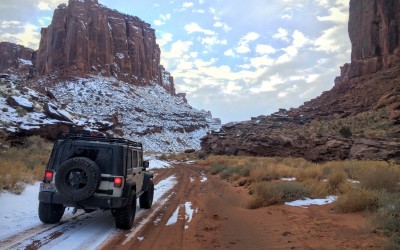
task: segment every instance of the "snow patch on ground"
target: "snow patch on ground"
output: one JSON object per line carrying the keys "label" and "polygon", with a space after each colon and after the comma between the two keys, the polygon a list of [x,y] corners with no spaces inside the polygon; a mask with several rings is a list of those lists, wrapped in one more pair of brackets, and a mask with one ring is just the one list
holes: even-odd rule
{"label": "snow patch on ground", "polygon": [[285,205],[292,206],[297,206],[301,207],[306,208],[311,205],[325,205],[331,203],[332,203],[337,200],[337,196],[329,196],[324,199],[313,199],[307,198],[303,200],[298,200],[291,202],[285,202]]}
{"label": "snow patch on ground", "polygon": [[[54,228],[40,232],[31,240],[24,241],[19,247],[23,249],[33,243],[32,240],[42,243],[41,249],[97,249],[102,243],[105,240],[118,230],[115,227],[114,219],[109,211],[98,211],[88,214],[84,213],[80,209],[74,217],[72,214],[72,209],[68,207],[62,219],[66,223],[53,226]],[[32,185],[27,185],[24,191],[19,195],[12,194],[8,192],[1,193],[0,198],[0,240],[32,227],[43,225],[38,218],[38,196],[40,181]],[[160,199],[176,185],[176,176],[171,176],[155,184],[154,203],[160,203],[161,207],[168,200],[170,196],[162,200]],[[55,239],[50,235],[57,231],[62,231],[63,235]],[[145,211],[137,206],[137,217]],[[141,224],[137,223],[136,228],[140,228]]]}
{"label": "snow patch on ground", "polygon": [[297,179],[293,177],[294,178],[282,178],[279,180],[288,181],[296,181]]}
{"label": "snow patch on ground", "polygon": [[168,168],[170,167],[170,163],[169,163],[165,161],[154,159],[153,159],[149,161],[149,169],[159,169]]}
{"label": "snow patch on ground", "polygon": [[180,208],[180,206],[177,207],[177,208],[168,220],[166,224],[166,226],[172,225],[177,223],[178,219],[179,212]]}

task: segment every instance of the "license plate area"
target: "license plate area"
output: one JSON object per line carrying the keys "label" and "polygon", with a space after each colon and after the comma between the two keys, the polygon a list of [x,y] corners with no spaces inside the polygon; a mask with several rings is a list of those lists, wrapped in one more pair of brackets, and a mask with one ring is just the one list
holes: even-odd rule
{"label": "license plate area", "polygon": [[49,183],[40,183],[40,191],[52,192],[56,192],[57,191],[55,186],[53,184]]}

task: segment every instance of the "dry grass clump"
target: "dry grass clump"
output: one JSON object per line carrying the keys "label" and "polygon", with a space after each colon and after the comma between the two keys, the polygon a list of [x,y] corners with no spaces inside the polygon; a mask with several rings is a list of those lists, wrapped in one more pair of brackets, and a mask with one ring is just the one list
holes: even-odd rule
{"label": "dry grass clump", "polygon": [[400,178],[399,169],[391,167],[375,167],[363,173],[360,178],[360,182],[361,186],[368,189],[377,190],[383,190],[391,193],[399,191],[399,186]]}
{"label": "dry grass clump", "polygon": [[247,204],[247,208],[254,209],[275,204],[280,204],[287,201],[292,201],[306,197],[309,193],[307,189],[304,186],[293,183],[277,183],[263,182],[261,183],[257,183],[254,188],[253,196]]}
{"label": "dry grass clump", "polygon": [[365,189],[366,188],[354,188],[343,194],[334,202],[333,209],[340,213],[345,213],[362,211],[367,210],[374,210],[378,208],[379,204],[379,195],[377,191]]}
{"label": "dry grass clump", "polygon": [[51,152],[52,145],[41,138],[37,136],[28,137],[24,147],[18,148],[14,147],[4,148],[0,150],[0,190],[5,189],[17,194],[21,193],[23,191],[25,183],[32,183],[43,178],[44,170]]}

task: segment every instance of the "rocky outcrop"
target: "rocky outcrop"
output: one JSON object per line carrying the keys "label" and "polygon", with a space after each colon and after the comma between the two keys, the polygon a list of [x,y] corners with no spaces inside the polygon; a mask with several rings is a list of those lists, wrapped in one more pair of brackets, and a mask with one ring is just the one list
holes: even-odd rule
{"label": "rocky outcrop", "polygon": [[345,66],[341,76],[344,78],[351,78],[373,73],[392,67],[400,62],[400,2],[393,0],[382,1],[380,0],[366,0],[362,1],[356,0],[350,0],[350,7],[349,25],[348,27],[350,39],[352,44],[351,63]]}
{"label": "rocky outcrop", "polygon": [[[400,162],[400,91],[399,85],[400,79],[400,2],[393,0],[350,0],[350,14],[348,31],[352,45],[351,62],[341,67],[341,75],[335,79],[335,85],[331,90],[295,109],[283,110],[269,116],[261,116],[240,123],[223,125],[221,131],[211,133],[202,139],[202,148],[206,153],[215,154],[266,156],[299,157],[314,161],[354,159],[393,160]],[[350,123],[359,123],[361,115],[374,111],[376,115],[372,119],[365,115],[364,130],[375,129],[385,132],[370,135],[364,131],[346,138],[340,135],[339,129],[343,127],[345,122]],[[326,128],[334,123],[336,127]]]}
{"label": "rocky outcrop", "polygon": [[27,48],[23,46],[8,42],[0,42],[0,72],[5,72],[3,71],[10,70],[15,71],[19,73],[27,74],[32,73],[32,60],[34,59],[35,53],[33,49]]}
{"label": "rocky outcrop", "polygon": [[114,76],[118,79],[139,85],[147,85],[153,81],[164,87],[170,94],[175,95],[173,79],[160,64],[160,49],[156,41],[155,32],[150,25],[136,17],[123,14],[115,10],[108,9],[96,0],[70,0],[68,5],[62,4],[55,10],[51,25],[41,30],[41,40],[35,64],[38,76],[55,72],[69,76],[82,73],[100,73],[106,76]]}
{"label": "rocky outcrop", "polygon": [[400,163],[400,140],[386,139],[360,138],[346,138],[335,136],[307,135],[284,133],[271,133],[271,129],[267,129],[263,128],[263,124],[251,124],[246,122],[230,126],[222,126],[222,132],[213,133],[203,138],[201,144],[204,151],[209,154],[232,155],[245,155],[271,157],[298,157],[317,162],[335,160],[358,159],[383,160],[393,160]]}

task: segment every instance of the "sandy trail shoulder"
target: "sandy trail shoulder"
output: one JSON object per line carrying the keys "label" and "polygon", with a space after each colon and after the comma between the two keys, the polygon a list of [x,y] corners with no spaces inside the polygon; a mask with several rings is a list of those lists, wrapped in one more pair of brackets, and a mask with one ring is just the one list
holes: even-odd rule
{"label": "sandy trail shoulder", "polygon": [[[383,249],[382,238],[367,231],[367,219],[363,213],[337,214],[330,212],[330,206],[312,206],[305,208],[280,205],[253,210],[246,209],[245,204],[249,196],[246,189],[221,180],[216,176],[210,176],[205,168],[197,165],[177,164],[172,168],[163,170],[158,172],[158,177],[163,178],[170,175],[176,175],[177,184],[168,195],[168,201],[158,208],[155,203],[156,212],[147,211],[146,223],[136,222],[140,226],[140,230],[134,229],[129,232],[121,231],[104,245],[104,249],[213,249],[218,248],[243,249]],[[189,201],[193,210],[193,218],[189,221],[185,206]],[[178,212],[175,223],[169,224],[177,210]]]}

